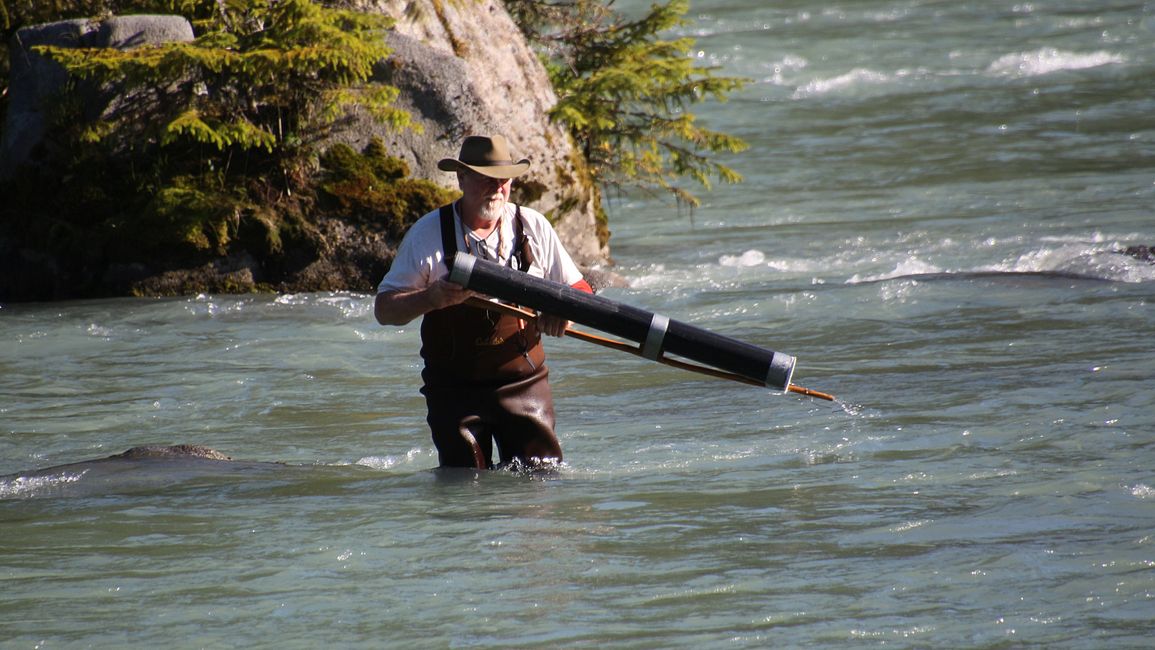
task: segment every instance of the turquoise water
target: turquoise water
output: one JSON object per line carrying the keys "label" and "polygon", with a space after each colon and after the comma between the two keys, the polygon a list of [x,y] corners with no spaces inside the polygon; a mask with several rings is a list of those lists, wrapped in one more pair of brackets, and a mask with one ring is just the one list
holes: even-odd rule
{"label": "turquoise water", "polygon": [[[615,268],[633,284],[605,295],[799,357],[796,383],[838,395],[837,405],[693,375],[569,339],[549,345],[566,467],[553,477],[436,472],[417,383],[417,328],[381,328],[372,321],[370,297],[356,294],[221,296],[0,306],[0,634],[2,648],[221,647],[987,647],[1140,648],[1155,634],[1155,393],[1155,266],[1112,251],[1155,241],[1155,6],[1130,2],[963,3],[867,1],[841,4],[696,2],[686,32],[697,37],[701,60],[754,81],[728,103],[697,110],[705,124],[745,137],[751,150],[729,159],[747,180],[717,188],[691,216],[657,200],[630,197],[611,205]],[[107,456],[139,444],[203,443],[247,462],[73,468],[37,475],[29,470]]]}

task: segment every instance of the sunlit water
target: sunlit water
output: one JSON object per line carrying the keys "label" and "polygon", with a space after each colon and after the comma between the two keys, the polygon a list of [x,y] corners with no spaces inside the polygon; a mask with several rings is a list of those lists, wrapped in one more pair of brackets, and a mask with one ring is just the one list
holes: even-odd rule
{"label": "sunlit water", "polygon": [[[832,404],[694,375],[568,339],[549,344],[566,466],[551,476],[437,471],[418,393],[417,328],[379,328],[365,295],[209,296],[0,306],[0,634],[2,648],[255,647],[1147,647],[1155,636],[1155,266],[1114,252],[1131,244],[1155,244],[1155,6],[1131,2],[946,3],[905,2],[808,3],[696,2],[690,14],[702,61],[753,81],[729,102],[697,110],[704,124],[745,137],[751,150],[727,159],[747,180],[710,193],[692,215],[656,200],[624,199],[611,205],[614,257],[631,286],[605,295],[799,357],[795,382],[840,397]],[[242,460],[75,467],[40,474],[32,470],[119,453],[138,444],[202,443]]]}

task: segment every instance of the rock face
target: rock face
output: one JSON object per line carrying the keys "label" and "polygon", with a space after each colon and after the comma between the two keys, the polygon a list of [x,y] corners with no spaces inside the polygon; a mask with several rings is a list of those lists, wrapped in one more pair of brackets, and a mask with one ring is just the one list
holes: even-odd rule
{"label": "rock face", "polygon": [[382,138],[391,154],[409,162],[413,175],[455,188],[455,176],[435,169],[438,159],[457,155],[462,139],[469,134],[503,134],[510,142],[515,156],[529,158],[533,164],[529,172],[515,181],[513,200],[531,206],[550,217],[568,250],[580,266],[595,266],[608,260],[608,246],[598,241],[594,190],[578,170],[578,156],[567,133],[549,121],[547,113],[557,100],[544,68],[526,42],[500,1],[446,2],[439,0],[362,0],[360,9],[383,12],[398,21],[387,42],[395,52],[378,70],[376,78],[402,89],[398,106],[410,112],[423,131],[394,133],[367,123],[346,133],[345,137],[353,146],[362,145],[374,134]]}

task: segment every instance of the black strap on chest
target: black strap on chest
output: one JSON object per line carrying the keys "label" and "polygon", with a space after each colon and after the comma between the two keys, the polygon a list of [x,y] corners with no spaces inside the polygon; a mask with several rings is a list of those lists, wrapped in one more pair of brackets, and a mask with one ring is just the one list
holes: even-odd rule
{"label": "black strap on chest", "polygon": [[[514,236],[514,254],[511,260],[511,266],[517,270],[528,271],[535,259],[529,244],[529,239],[526,235],[520,205],[515,205]],[[444,262],[451,273],[456,252],[459,250],[456,240],[456,232],[454,208],[453,203],[440,207],[440,215],[442,243],[444,254]]]}
{"label": "black strap on chest", "polygon": [[454,222],[454,214],[453,203],[444,205],[440,209],[440,218],[442,241],[444,256],[443,260],[451,274],[452,272],[454,259],[457,251],[456,236],[455,238],[456,230]]}

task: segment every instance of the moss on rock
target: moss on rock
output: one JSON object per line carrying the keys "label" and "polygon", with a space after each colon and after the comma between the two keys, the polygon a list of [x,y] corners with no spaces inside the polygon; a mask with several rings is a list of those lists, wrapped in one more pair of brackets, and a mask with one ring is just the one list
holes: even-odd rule
{"label": "moss on rock", "polygon": [[380,139],[374,137],[359,154],[346,144],[334,144],[320,158],[322,171],[318,189],[319,206],[332,216],[357,224],[381,227],[389,236],[400,238],[417,217],[456,198],[457,193],[426,180],[407,178],[409,170],[404,161],[388,155]]}
{"label": "moss on rock", "polygon": [[123,295],[154,296],[265,291],[372,290],[387,268],[400,238],[417,217],[457,197],[457,192],[428,181],[409,178],[407,164],[388,154],[380,140],[373,140],[360,153],[343,144],[333,145],[321,155],[319,168],[299,178],[292,192],[266,179],[252,179],[242,188],[216,173],[178,175],[166,182],[145,176],[129,165],[106,160],[99,166],[86,159],[73,159],[63,175],[28,175],[0,185],[6,200],[0,211],[0,251],[10,251],[0,262],[0,301],[37,300]]}

